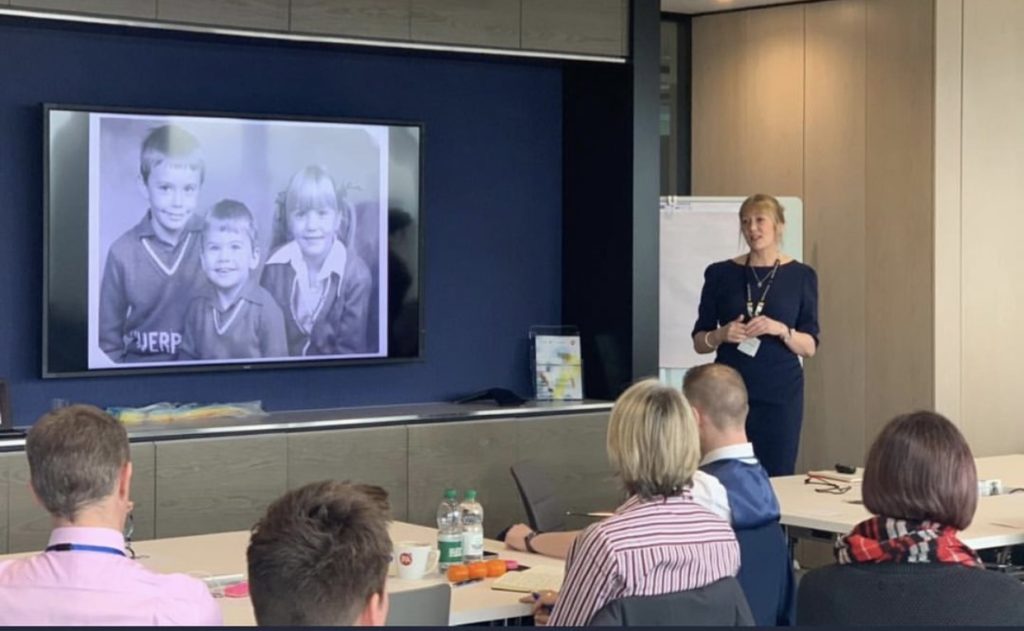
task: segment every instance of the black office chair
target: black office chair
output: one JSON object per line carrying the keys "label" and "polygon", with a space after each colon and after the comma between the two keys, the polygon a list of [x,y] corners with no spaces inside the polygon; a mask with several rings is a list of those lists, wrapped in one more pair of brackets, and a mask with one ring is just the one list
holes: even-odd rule
{"label": "black office chair", "polygon": [[629,597],[610,602],[597,612],[590,621],[589,626],[754,626],[754,621],[746,599],[738,581],[733,577],[726,577],[702,588],[657,596]]}
{"label": "black office chair", "polygon": [[741,553],[741,567],[737,577],[746,597],[757,626],[791,626],[795,619],[795,586],[788,540],[777,521],[750,529],[737,529],[736,534]]}
{"label": "black office chair", "polygon": [[546,532],[563,531],[566,527],[566,512],[561,499],[558,495],[551,480],[546,474],[540,464],[535,461],[525,460],[511,466],[511,472],[522,500],[530,527],[537,532]]}

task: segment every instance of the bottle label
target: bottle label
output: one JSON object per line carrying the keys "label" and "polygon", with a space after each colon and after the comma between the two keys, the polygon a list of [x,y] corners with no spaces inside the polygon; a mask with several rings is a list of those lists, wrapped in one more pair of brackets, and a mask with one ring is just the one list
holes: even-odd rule
{"label": "bottle label", "polygon": [[461,562],[463,557],[462,546],[462,540],[457,536],[453,538],[445,538],[439,537],[438,543],[439,557],[438,562],[443,565],[448,564],[457,564]]}
{"label": "bottle label", "polygon": [[466,556],[475,558],[479,558],[483,556],[484,548],[484,537],[482,532],[465,532],[463,535],[462,547]]}

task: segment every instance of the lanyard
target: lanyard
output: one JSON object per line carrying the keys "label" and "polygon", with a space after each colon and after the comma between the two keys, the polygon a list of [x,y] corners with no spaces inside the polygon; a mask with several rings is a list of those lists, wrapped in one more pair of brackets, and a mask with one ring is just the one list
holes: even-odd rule
{"label": "lanyard", "polygon": [[66,543],[62,543],[49,546],[44,550],[47,552],[55,551],[60,552],[70,551],[71,552],[85,551],[92,552],[97,552],[122,556],[128,556],[120,549],[111,547],[95,545]]}
{"label": "lanyard", "polygon": [[[776,259],[772,270],[764,281],[758,280],[759,287],[764,282],[765,286],[755,307],[753,301],[749,278],[746,279],[746,291],[747,295],[746,308],[748,319],[752,319],[761,315],[765,304],[766,298],[772,286],[776,274],[780,265],[780,260]],[[750,257],[748,253],[746,260],[746,268],[754,275],[753,269],[750,264]]]}

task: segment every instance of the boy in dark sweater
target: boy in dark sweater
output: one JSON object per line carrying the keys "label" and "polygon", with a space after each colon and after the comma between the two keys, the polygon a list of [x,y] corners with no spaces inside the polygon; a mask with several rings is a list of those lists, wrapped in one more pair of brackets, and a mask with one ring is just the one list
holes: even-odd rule
{"label": "boy in dark sweater", "polygon": [[149,205],[146,214],[137,225],[126,232],[113,243],[107,255],[100,291],[99,320],[99,346],[115,362],[155,362],[175,360],[181,340],[185,310],[203,277],[200,271],[198,223],[194,215],[204,177],[204,164],[196,137],[178,126],[165,125],[152,130],[141,145],[138,187]]}
{"label": "boy in dark sweater", "polygon": [[182,359],[284,358],[288,356],[283,313],[271,295],[255,282],[253,275],[259,264],[255,222],[249,209],[239,201],[221,200],[209,211],[202,234],[201,264],[209,283],[191,303],[186,314],[180,354]]}

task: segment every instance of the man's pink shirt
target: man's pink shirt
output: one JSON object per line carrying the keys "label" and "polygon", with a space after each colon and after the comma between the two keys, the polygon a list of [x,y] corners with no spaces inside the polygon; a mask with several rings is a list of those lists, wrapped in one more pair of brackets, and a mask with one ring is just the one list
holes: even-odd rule
{"label": "man's pink shirt", "polygon": [[[0,563],[0,625],[37,625],[60,626],[89,625],[124,626],[175,625],[194,626],[218,626],[222,624],[221,610],[202,581],[182,574],[160,574],[123,555],[94,551],[73,550],[44,552],[33,556]],[[54,529],[47,547],[64,543],[98,546],[124,551],[124,541],[120,532],[104,528],[70,527]]]}

